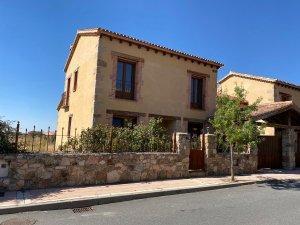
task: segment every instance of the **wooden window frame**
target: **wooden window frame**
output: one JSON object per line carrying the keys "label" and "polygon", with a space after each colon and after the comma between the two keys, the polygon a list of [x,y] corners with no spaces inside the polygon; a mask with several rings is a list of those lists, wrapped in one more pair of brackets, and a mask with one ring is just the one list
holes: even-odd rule
{"label": "wooden window frame", "polygon": [[[118,58],[117,63],[122,62],[123,64],[122,84],[122,91],[115,90],[115,97],[119,99],[135,100],[135,88],[136,70],[136,62],[134,61]],[[131,92],[126,92],[125,90],[126,84],[125,86],[126,78],[126,64],[131,64],[133,69],[133,72],[131,82]],[[116,82],[117,83],[118,81],[118,71],[117,69]]]}
{"label": "wooden window frame", "polygon": [[67,137],[70,137],[71,135],[72,121],[72,117],[74,116],[69,116],[68,119],[68,124]]}
{"label": "wooden window frame", "polygon": [[[194,75],[192,75],[190,81],[191,86],[190,91],[190,106],[192,109],[205,110],[205,86],[206,78],[202,76]],[[193,102],[193,79],[202,80],[202,84],[201,99],[201,104],[197,102]]]}
{"label": "wooden window frame", "polygon": [[69,106],[70,95],[71,77],[67,78],[67,83],[66,98],[66,106]]}
{"label": "wooden window frame", "polygon": [[76,92],[77,91],[78,83],[78,71],[77,69],[74,73],[73,89],[73,92]]}

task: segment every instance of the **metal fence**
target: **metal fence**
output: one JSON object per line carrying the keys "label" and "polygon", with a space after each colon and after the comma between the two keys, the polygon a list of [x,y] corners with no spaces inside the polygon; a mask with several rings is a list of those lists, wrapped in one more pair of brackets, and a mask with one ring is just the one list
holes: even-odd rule
{"label": "metal fence", "polygon": [[[77,128],[74,129],[72,134],[68,134],[67,130],[63,126],[58,132],[57,130],[51,131],[50,127],[44,130],[42,129],[36,129],[35,124],[32,129],[26,129],[22,131],[20,129],[20,122],[17,122],[16,127],[11,139],[12,139],[18,151],[35,152],[45,152],[68,151],[76,150],[77,145],[73,145],[74,138],[78,138],[81,132],[77,130]],[[106,138],[104,142],[97,142],[96,144],[97,152],[119,152],[123,151],[128,152],[134,149],[126,148],[126,144],[128,144],[125,139],[121,139],[117,140],[121,143],[117,143],[111,132]],[[151,151],[161,151],[176,152],[176,137],[175,133],[169,136],[168,135],[169,142],[158,146],[156,148],[152,146]],[[147,142],[142,149],[134,150],[143,152],[150,151],[149,147]],[[116,144],[121,147],[116,149]],[[69,146],[65,144],[69,142]]]}
{"label": "metal fence", "polygon": [[34,152],[39,151],[45,151],[47,152],[52,151],[56,151],[56,144],[55,146],[57,135],[57,131],[51,131],[50,127],[49,127],[45,130],[41,129],[37,130],[35,124],[31,130],[30,130],[26,128],[24,131],[20,131],[20,122],[17,122],[17,124],[15,130],[15,138],[14,142],[17,149],[18,150]]}

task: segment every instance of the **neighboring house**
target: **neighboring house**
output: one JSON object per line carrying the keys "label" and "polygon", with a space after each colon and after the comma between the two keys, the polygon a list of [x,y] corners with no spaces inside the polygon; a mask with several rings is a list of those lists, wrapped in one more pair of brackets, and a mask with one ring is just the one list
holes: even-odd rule
{"label": "neighboring house", "polygon": [[219,81],[219,85],[218,89],[219,93],[225,92],[230,95],[234,95],[234,88],[237,86],[243,86],[247,92],[247,102],[252,103],[261,97],[261,102],[256,112],[253,113],[253,117],[258,123],[262,123],[266,127],[264,135],[261,142],[258,147],[258,167],[261,168],[267,167],[276,168],[295,168],[295,166],[300,167],[300,86],[276,79],[268,78],[262,76],[258,76],[234,72],[230,72],[229,74]]}
{"label": "neighboring house", "polygon": [[[127,120],[133,123],[145,123],[154,117],[161,117],[165,126],[169,132],[178,131],[193,131],[200,132],[204,124],[213,113],[215,109],[217,88],[217,73],[222,64],[214,61],[184,53],[100,28],[79,30],[76,35],[75,40],[71,48],[65,67],[65,86],[63,95],[58,107],[57,135],[73,136],[81,130],[99,124],[105,124],[117,126],[124,126]],[[57,138],[59,144],[61,139]]]}
{"label": "neighboring house", "polygon": [[[259,98],[261,99],[261,104],[285,101],[291,101],[299,107],[300,107],[300,86],[286,82],[281,80],[254,75],[236,72],[230,71],[229,74],[219,81],[218,92],[226,91],[229,95],[233,95],[235,86],[240,86],[244,87],[247,92],[247,102],[252,103]],[[272,127],[267,127],[264,132],[265,135],[274,135],[276,130]]]}
{"label": "neighboring house", "polygon": [[248,92],[247,99],[250,103],[254,102],[258,98],[262,98],[261,103],[278,102],[283,101],[293,101],[296,105],[300,107],[300,86],[276,79],[253,75],[235,72],[230,71],[229,74],[219,81],[219,91],[227,91],[230,95],[234,93],[234,89],[236,85],[244,87]]}

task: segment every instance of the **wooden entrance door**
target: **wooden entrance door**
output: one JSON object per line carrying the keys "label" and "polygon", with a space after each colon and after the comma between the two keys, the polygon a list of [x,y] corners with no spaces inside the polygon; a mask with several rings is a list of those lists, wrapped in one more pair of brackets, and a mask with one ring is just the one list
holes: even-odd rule
{"label": "wooden entrance door", "polygon": [[295,157],[295,161],[296,167],[300,167],[300,133],[298,133],[297,150],[296,148]]}
{"label": "wooden entrance door", "polygon": [[203,124],[201,123],[189,122],[188,125],[188,131],[191,137],[191,142],[190,144],[191,146],[189,158],[189,169],[192,170],[204,170],[205,166],[205,160],[204,155],[205,157],[204,150],[201,148],[200,143],[200,138],[202,137],[203,129]]}
{"label": "wooden entrance door", "polygon": [[260,143],[258,145],[258,169],[263,168],[268,168],[275,169],[282,168],[282,140],[281,135],[278,135],[274,136],[262,136],[261,139]]}

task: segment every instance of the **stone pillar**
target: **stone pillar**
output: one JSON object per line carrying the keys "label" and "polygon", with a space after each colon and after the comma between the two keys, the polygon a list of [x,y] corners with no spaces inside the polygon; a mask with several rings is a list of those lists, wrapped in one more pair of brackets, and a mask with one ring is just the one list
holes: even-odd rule
{"label": "stone pillar", "polygon": [[190,135],[186,133],[177,132],[176,135],[176,141],[177,153],[185,156],[189,156],[190,150]]}
{"label": "stone pillar", "polygon": [[181,132],[188,132],[188,120],[184,120],[182,116],[181,121]]}
{"label": "stone pillar", "polygon": [[[213,134],[205,134],[203,139],[203,136],[200,137],[201,144],[201,148],[203,148],[204,146],[205,152],[205,170],[207,175],[221,175],[219,163],[219,158],[217,152],[217,140],[215,135]],[[223,158],[222,161],[224,161]]]}
{"label": "stone pillar", "polygon": [[[217,153],[217,143],[216,136],[213,134],[205,134],[204,136],[204,141],[203,138],[201,135],[201,146],[204,146],[202,145],[204,144],[205,150],[205,156],[206,158]],[[205,141],[203,142],[205,143],[202,142]]]}
{"label": "stone pillar", "polygon": [[296,133],[294,129],[284,129],[282,133],[282,165],[284,169],[294,169],[295,167],[295,153],[297,146],[297,137]]}

